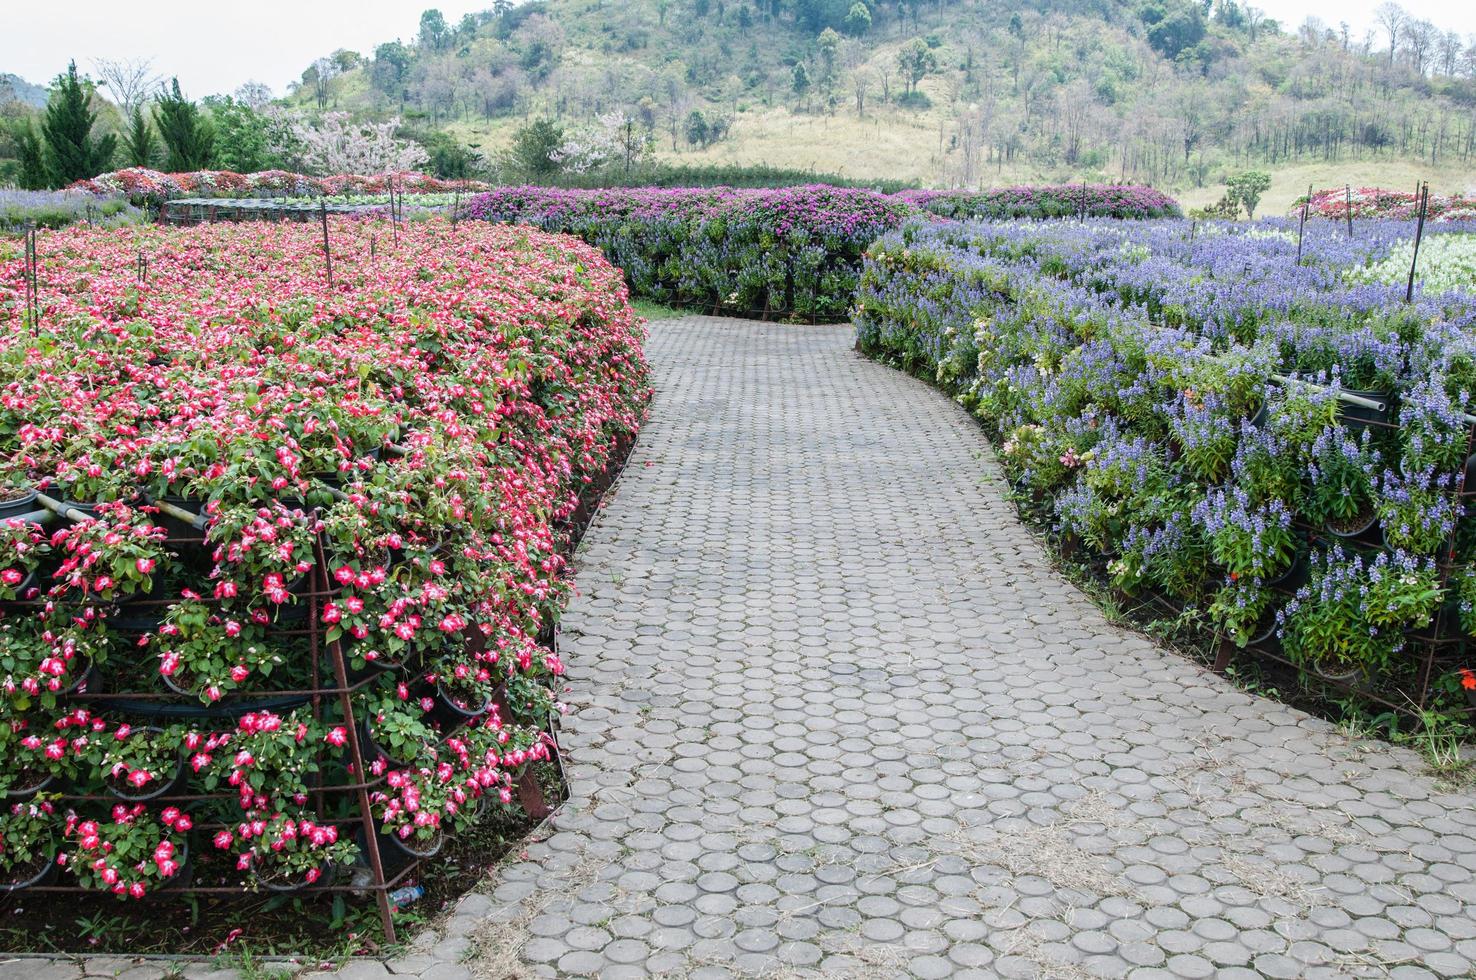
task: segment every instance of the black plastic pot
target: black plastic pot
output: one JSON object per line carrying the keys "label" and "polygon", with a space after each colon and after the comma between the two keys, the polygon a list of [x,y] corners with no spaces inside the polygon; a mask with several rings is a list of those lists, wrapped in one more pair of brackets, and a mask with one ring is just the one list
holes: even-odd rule
{"label": "black plastic pot", "polygon": [[0,519],[6,519],[33,512],[39,508],[36,502],[38,493],[34,488],[15,488],[24,492],[20,495],[0,502]]}
{"label": "black plastic pot", "polygon": [[1279,591],[1293,593],[1308,581],[1309,575],[1308,550],[1303,546],[1297,550],[1290,565],[1281,573],[1265,581],[1265,585]]}
{"label": "black plastic pot", "polygon": [[1324,524],[1324,530],[1329,534],[1342,539],[1350,539],[1370,537],[1378,521],[1376,509],[1370,507],[1366,520],[1361,520],[1357,523],[1344,529],[1340,529],[1330,524]]}
{"label": "black plastic pot", "polygon": [[1276,634],[1278,624],[1274,611],[1272,611],[1253,627],[1254,632],[1248,641],[1248,645],[1273,652],[1279,649],[1281,645],[1281,640]]}
{"label": "black plastic pot", "polygon": [[[406,843],[393,833],[385,833],[382,829],[375,833],[381,860],[387,878],[415,861],[433,858],[439,853],[445,842],[445,832],[438,833],[432,845],[421,848]],[[368,863],[368,852],[364,830],[361,824],[356,831],[356,840],[366,863]]]}
{"label": "black plastic pot", "polygon": [[370,765],[375,761],[382,758],[393,768],[405,769],[411,767],[411,762],[395,758],[376,741],[371,725],[370,719],[366,717],[360,721],[360,749],[366,766]]}
{"label": "black plastic pot", "polygon": [[51,787],[56,781],[56,776],[48,773],[32,783],[12,787],[6,790],[0,790],[0,800],[10,803],[26,800]]}
{"label": "black plastic pot", "polygon": [[[150,801],[169,794],[184,776],[185,759],[183,751],[176,753],[176,764],[172,774],[160,780],[152,786],[134,792],[131,787],[119,789],[110,778],[105,780],[109,793],[121,800],[134,803]],[[162,734],[163,729],[153,726],[148,726],[143,730]]]}
{"label": "black plastic pot", "polygon": [[1345,425],[1351,428],[1363,428],[1370,424],[1386,424],[1393,418],[1395,407],[1395,395],[1391,392],[1344,389],[1346,394],[1381,403],[1381,408],[1375,409],[1340,401],[1338,411],[1339,420]]}
{"label": "black plastic pot", "polygon": [[0,882],[0,893],[11,893],[21,891],[31,887],[50,885],[56,880],[59,870],[54,851],[48,857],[40,869],[29,876],[10,881]]}
{"label": "black plastic pot", "polygon": [[437,683],[436,688],[435,705],[431,713],[432,720],[439,723],[447,730],[473,721],[486,715],[491,709],[497,697],[497,692],[490,693],[483,703],[477,706],[467,707],[446,692],[442,683]]}
{"label": "black plastic pot", "polygon": [[1358,678],[1361,672],[1358,668],[1354,668],[1339,672],[1330,671],[1317,665],[1313,665],[1310,672],[1324,680],[1335,683],[1348,685]]}

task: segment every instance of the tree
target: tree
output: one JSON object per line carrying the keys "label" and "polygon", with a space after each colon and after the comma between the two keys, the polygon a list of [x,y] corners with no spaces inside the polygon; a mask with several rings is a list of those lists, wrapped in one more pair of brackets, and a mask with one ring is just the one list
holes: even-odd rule
{"label": "tree", "polygon": [[53,186],[63,187],[79,180],[88,179],[110,169],[117,139],[112,133],[94,139],[92,132],[97,115],[91,108],[94,86],[90,80],[78,75],[73,61],[65,74],[57,76],[42,122],[45,166],[48,179]]}
{"label": "tree", "polygon": [[125,118],[131,117],[135,109],[141,108],[161,83],[163,78],[153,73],[151,59],[99,59],[94,62],[101,86],[106,87]]}
{"label": "tree", "polygon": [[237,89],[234,97],[238,103],[258,112],[262,111],[272,100],[272,90],[267,84],[254,80],[249,80]]}
{"label": "tree", "polygon": [[49,182],[42,143],[29,116],[25,116],[12,123],[11,136],[19,166],[16,181],[23,190],[38,190],[46,188]]}
{"label": "tree", "polygon": [[1226,197],[1244,207],[1250,220],[1254,220],[1254,212],[1263,193],[1270,188],[1271,179],[1268,174],[1258,171],[1247,171],[1228,178],[1226,182],[1227,190]]}
{"label": "tree", "polygon": [[919,82],[938,67],[936,57],[925,41],[919,38],[912,38],[897,52],[897,65],[907,85],[907,94],[911,95]]}
{"label": "tree", "polygon": [[845,18],[842,25],[847,34],[858,37],[870,30],[873,22],[871,13],[866,5],[859,0],[852,5]]}
{"label": "tree", "polygon": [[417,169],[427,161],[428,155],[419,143],[399,138],[400,120],[396,118],[380,123],[362,123],[353,121],[347,112],[329,112],[312,121],[299,114],[283,119],[283,125],[273,131],[272,152],[283,155],[291,152],[299,156],[305,169],[313,174],[370,174]]}
{"label": "tree", "polygon": [[273,150],[273,126],[268,118],[250,106],[229,96],[218,97],[212,96],[202,101],[210,114],[210,121],[215,133],[213,159],[216,166],[241,173],[248,173],[281,167],[285,162]]}
{"label": "tree", "polygon": [[132,167],[152,167],[159,148],[158,142],[151,125],[141,106],[134,106],[128,117],[128,124],[122,135],[122,149],[125,162]]}
{"label": "tree", "polygon": [[563,129],[544,117],[516,131],[511,145],[502,157],[501,164],[505,172],[504,177],[535,180],[542,180],[553,176],[560,172],[559,154],[565,143]]}
{"label": "tree", "polygon": [[1398,48],[1398,40],[1401,32],[1408,19],[1407,15],[1397,3],[1385,2],[1374,10],[1375,18],[1385,30],[1389,39],[1389,64],[1393,66]]}
{"label": "tree", "polygon": [[1204,39],[1207,29],[1203,6],[1190,0],[1151,0],[1139,9],[1139,17],[1148,28],[1147,36],[1150,46],[1169,59],[1175,58]]}
{"label": "tree", "polygon": [[424,11],[420,17],[419,40],[421,45],[431,50],[440,50],[444,45],[448,36],[448,28],[443,14],[437,9],[432,8]]}
{"label": "tree", "polygon": [[481,161],[481,157],[472,147],[462,143],[444,131],[433,131],[415,136],[428,155],[426,166],[430,173],[444,179],[466,179],[473,176]]}
{"label": "tree", "polygon": [[694,109],[688,116],[684,128],[686,139],[690,145],[706,147],[710,139],[708,123],[702,112]]}
{"label": "tree", "polygon": [[198,106],[182,95],[178,79],[173,78],[169,90],[157,95],[153,121],[166,150],[166,169],[172,172],[185,172],[206,169],[212,164],[214,145],[214,129],[209,119],[202,115]]}
{"label": "tree", "polygon": [[792,72],[792,89],[796,95],[802,98],[806,97],[811,87],[810,75],[803,62],[797,62],[794,66]]}
{"label": "tree", "polygon": [[400,97],[403,91],[403,84],[409,73],[412,57],[408,49],[398,41],[382,43],[376,47],[370,71],[370,82],[377,89],[396,98]]}

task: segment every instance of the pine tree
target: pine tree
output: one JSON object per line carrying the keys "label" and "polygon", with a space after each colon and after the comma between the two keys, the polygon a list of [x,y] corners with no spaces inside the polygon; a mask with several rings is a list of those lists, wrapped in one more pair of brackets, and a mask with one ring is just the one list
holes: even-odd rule
{"label": "pine tree", "polygon": [[42,122],[45,165],[48,180],[52,186],[63,187],[76,181],[90,178],[110,169],[117,139],[113,133],[94,139],[92,132],[97,116],[90,107],[94,87],[90,80],[79,76],[73,61],[65,74],[58,76]]}
{"label": "pine tree", "polygon": [[188,172],[209,168],[214,154],[214,129],[212,124],[195,103],[183,97],[177,78],[173,78],[170,90],[157,96],[154,114],[154,122],[166,151],[166,169],[171,172]]}
{"label": "pine tree", "polygon": [[48,187],[48,177],[45,164],[43,146],[30,118],[25,118],[13,124],[12,138],[19,165],[17,180],[20,187],[27,190],[39,190]]}
{"label": "pine tree", "polygon": [[148,167],[152,165],[158,149],[158,142],[148,119],[144,114],[141,107],[135,106],[131,112],[128,129],[123,133],[122,144],[123,156],[130,167]]}

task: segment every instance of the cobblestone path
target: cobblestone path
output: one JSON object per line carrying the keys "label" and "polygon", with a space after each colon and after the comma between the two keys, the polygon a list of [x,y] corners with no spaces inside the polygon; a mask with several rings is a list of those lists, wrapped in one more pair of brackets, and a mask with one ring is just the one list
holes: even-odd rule
{"label": "cobblestone path", "polygon": [[553,829],[395,963],[355,962],[340,973],[361,979],[405,972],[434,980],[544,976],[758,978],[1471,976],[1476,953],[1476,814],[1471,796],[1441,790],[1413,753],[1347,738],[1331,725],[1232,685],[1109,621],[1057,573],[1004,496],[1000,472],[979,430],[945,396],[850,351],[851,330],[693,317],[653,324],[650,349],[659,395],[624,477],[578,556],[580,595],[563,620],[570,707],[562,737],[573,794]]}

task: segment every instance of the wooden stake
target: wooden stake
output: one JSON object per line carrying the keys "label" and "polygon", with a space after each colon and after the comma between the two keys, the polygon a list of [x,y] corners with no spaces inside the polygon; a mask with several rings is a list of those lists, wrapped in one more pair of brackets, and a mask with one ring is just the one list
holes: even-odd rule
{"label": "wooden stake", "polygon": [[1405,303],[1411,303],[1419,250],[1426,216],[1429,192],[1427,181],[1417,195],[1419,200],[1418,208],[1417,225],[1410,270],[1408,277]]}
{"label": "wooden stake", "polygon": [[1312,186],[1309,185],[1308,195],[1304,200],[1300,215],[1297,245],[1297,254],[1296,263],[1300,265],[1303,252],[1303,237],[1310,204],[1310,199],[1312,192]]}
{"label": "wooden stake", "polygon": [[333,270],[327,218],[326,202],[320,198],[320,215],[322,227],[323,248],[325,257],[328,284],[331,291],[334,285]]}
{"label": "wooden stake", "polygon": [[1346,206],[1345,211],[1346,217],[1347,233],[1350,240],[1353,236],[1352,221],[1351,208],[1352,210],[1351,193],[1351,185],[1345,185],[1346,199]]}

